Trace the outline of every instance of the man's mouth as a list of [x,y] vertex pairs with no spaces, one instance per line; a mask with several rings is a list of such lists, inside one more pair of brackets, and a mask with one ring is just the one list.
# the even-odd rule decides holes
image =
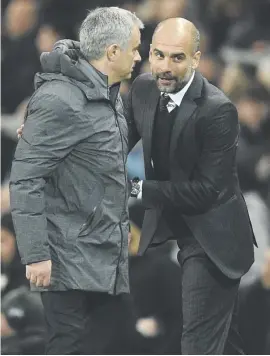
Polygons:
[[158,79],[160,83],[164,85],[168,85],[172,83],[173,80],[174,82],[174,79],[172,78],[165,78],[159,77]]

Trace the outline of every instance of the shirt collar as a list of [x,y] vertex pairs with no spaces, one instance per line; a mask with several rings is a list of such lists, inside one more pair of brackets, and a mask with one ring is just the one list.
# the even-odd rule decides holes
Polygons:
[[[178,106],[180,106],[181,103],[183,98],[190,86],[193,80],[195,75],[195,71],[193,71],[193,73],[190,79],[186,85],[179,91],[176,93],[168,93],[169,96],[172,101]],[[162,93],[163,95],[163,92]]]

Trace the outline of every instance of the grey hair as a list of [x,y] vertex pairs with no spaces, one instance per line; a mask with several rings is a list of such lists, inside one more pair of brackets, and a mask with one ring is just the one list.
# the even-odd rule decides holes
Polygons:
[[121,49],[126,49],[130,41],[134,25],[137,25],[139,29],[145,28],[142,22],[133,12],[117,7],[102,7],[91,10],[83,22],[79,31],[80,49],[82,53],[88,61],[97,60],[103,57],[107,47],[113,44],[118,44]]
[[195,53],[200,50],[200,31],[196,28],[195,27],[195,31],[193,39],[194,43],[194,50],[193,48],[194,53]]

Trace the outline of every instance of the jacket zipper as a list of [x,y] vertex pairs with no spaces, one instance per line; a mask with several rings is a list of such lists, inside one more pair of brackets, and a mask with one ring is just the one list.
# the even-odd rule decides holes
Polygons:
[[[122,135],[119,123],[117,116],[117,113],[114,107],[111,105],[112,108],[114,113],[116,125],[118,128],[120,136],[122,149],[122,158],[124,171],[125,181],[125,187],[127,187],[126,169],[124,157],[124,147]],[[119,223],[119,225],[121,233],[121,239],[120,252],[117,264],[116,271],[116,276],[114,288],[114,294],[116,294],[117,280],[118,278],[120,261],[122,253],[123,241],[123,233],[121,224],[121,220]],[[125,189],[125,195],[124,204],[121,219],[125,212],[125,209],[127,197],[127,189]]]
[[119,222],[119,226],[121,233],[121,239],[120,252],[116,268],[116,277],[114,287],[114,295],[116,295],[117,282],[119,273],[120,265],[120,261],[122,253],[123,241],[123,234],[121,222]]

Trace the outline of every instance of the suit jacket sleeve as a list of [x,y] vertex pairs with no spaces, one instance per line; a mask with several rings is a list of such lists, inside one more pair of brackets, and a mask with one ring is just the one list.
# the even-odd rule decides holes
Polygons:
[[217,199],[219,194],[228,182],[228,176],[231,176],[234,163],[239,131],[238,117],[235,107],[231,104],[224,104],[218,109],[216,114],[205,119],[202,140],[203,146],[200,158],[193,176],[192,180],[180,181],[175,182],[169,181],[143,181],[142,196],[144,205],[149,208],[155,208],[157,205],[173,207],[177,207],[183,214],[190,215],[196,215],[208,211]]
[[77,129],[74,135],[74,120],[70,119],[70,109],[66,103],[63,103],[56,97],[45,95],[37,99],[29,106],[28,115],[23,132],[23,134],[18,143],[13,161],[10,180],[10,197],[11,209],[19,251],[22,259],[22,263],[28,264],[50,259],[47,231],[47,222],[45,212],[45,205],[44,188],[46,181],[54,170],[60,163],[70,152],[76,143],[81,139],[80,135],[86,131]]
[[135,121],[133,111],[132,102],[132,98],[134,94],[134,90],[133,90],[136,79],[135,80],[129,92],[127,101],[125,107],[125,116],[127,121],[128,127],[128,148],[129,152],[131,151],[136,144],[140,139],[141,138],[138,132]]

